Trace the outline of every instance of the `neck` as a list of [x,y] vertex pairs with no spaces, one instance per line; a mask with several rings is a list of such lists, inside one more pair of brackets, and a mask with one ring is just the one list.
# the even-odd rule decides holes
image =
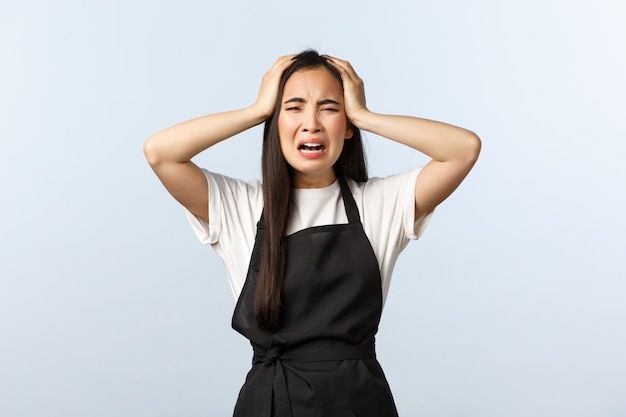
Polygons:
[[336,178],[335,172],[331,168],[327,173],[314,175],[295,172],[294,173],[293,183],[295,188],[299,189],[316,188],[323,188],[329,186],[335,182]]

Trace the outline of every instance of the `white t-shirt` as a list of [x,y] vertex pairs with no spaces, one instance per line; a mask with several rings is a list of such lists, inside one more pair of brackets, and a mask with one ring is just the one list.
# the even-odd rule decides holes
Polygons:
[[[211,244],[224,263],[233,294],[237,299],[244,285],[256,235],[256,226],[263,210],[263,198],[261,184],[258,180],[248,181],[231,178],[204,170],[209,186],[209,223],[186,210],[190,223],[199,240],[204,244]],[[406,173],[383,178],[372,178],[363,184],[347,179],[349,187],[357,205],[365,233],[371,244],[379,265],[382,283],[383,303],[386,298],[393,269],[399,254],[406,246],[410,239],[417,239],[423,232],[432,216],[431,212],[414,221],[414,185],[420,168]],[[293,204],[287,231],[288,235],[307,228],[322,225],[348,223],[338,181],[327,187],[310,189],[294,189]]]

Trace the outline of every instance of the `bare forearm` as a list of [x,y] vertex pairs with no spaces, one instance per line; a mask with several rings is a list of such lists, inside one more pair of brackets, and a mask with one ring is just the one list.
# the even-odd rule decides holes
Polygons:
[[444,123],[415,117],[379,114],[363,109],[353,117],[352,121],[357,127],[406,145],[423,153],[437,161],[444,162],[454,160],[473,161],[477,158],[480,147],[480,141],[474,133],[465,129]]
[[144,150],[149,163],[153,165],[163,162],[186,162],[199,153],[224,140],[263,122],[267,116],[257,108],[252,106],[244,109],[207,115],[178,124],[153,135],[145,142]]

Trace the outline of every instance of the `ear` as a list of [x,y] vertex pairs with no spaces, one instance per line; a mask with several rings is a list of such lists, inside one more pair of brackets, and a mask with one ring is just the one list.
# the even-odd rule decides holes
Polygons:
[[346,139],[350,139],[353,135],[354,134],[353,129],[351,123],[348,123],[344,137]]

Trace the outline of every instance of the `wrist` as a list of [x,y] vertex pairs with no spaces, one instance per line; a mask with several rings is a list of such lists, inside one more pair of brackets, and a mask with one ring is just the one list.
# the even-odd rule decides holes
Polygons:
[[371,117],[373,113],[364,107],[359,110],[351,114],[348,118],[352,125],[360,129],[367,130],[368,121]]
[[273,109],[269,109],[265,108],[257,103],[255,103],[249,107],[244,110],[249,113],[249,117],[254,121],[255,125],[261,124],[270,117],[273,113]]

